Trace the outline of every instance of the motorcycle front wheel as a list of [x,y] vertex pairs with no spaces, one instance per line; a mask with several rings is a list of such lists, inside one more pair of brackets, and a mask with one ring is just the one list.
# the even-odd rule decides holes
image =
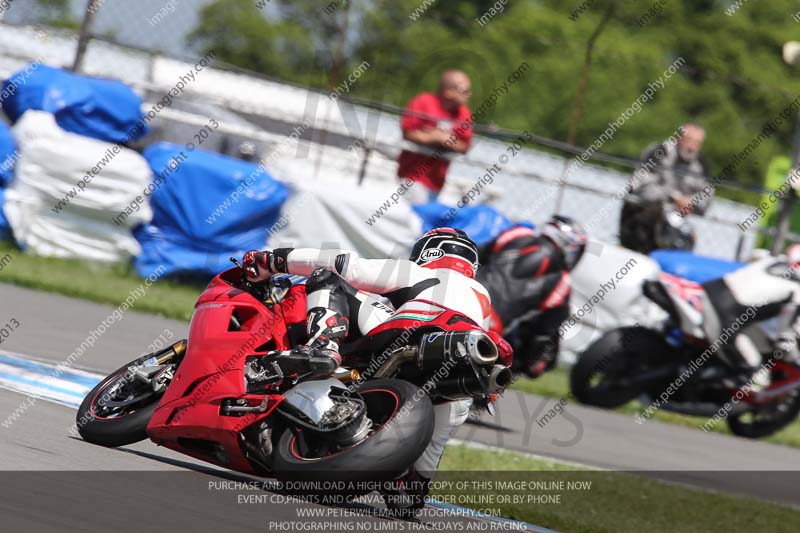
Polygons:
[[143,356],[114,371],[96,385],[86,396],[78,409],[76,420],[77,430],[83,439],[94,444],[109,447],[123,446],[147,439],[146,427],[164,392],[156,393],[151,385],[135,378],[134,370],[138,367],[154,364],[156,360],[163,364],[177,367],[184,354],[186,345],[185,341],[179,341],[166,349]]
[[795,390],[784,397],[757,410],[729,416],[727,420],[729,428],[733,434],[742,437],[754,439],[766,437],[779,431],[796,419],[800,411],[800,391]]

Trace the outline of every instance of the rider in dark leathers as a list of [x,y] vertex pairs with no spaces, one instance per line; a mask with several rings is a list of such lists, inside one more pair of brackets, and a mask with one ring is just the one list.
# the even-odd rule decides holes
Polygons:
[[555,365],[559,347],[559,327],[569,316],[570,272],[578,262],[584,250],[587,238],[584,229],[569,217],[555,216],[540,231],[521,225],[515,226],[499,235],[496,239],[480,248],[481,267],[476,278],[489,290],[495,311],[493,329],[501,332],[514,348],[514,370],[536,378]]

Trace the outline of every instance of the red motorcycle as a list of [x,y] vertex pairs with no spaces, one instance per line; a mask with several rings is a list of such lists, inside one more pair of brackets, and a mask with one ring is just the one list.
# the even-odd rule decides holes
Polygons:
[[305,340],[305,286],[284,275],[274,276],[267,283],[256,285],[245,280],[240,264],[214,277],[195,305],[188,338],[161,351],[141,357],[107,376],[87,395],[77,413],[77,427],[84,440],[104,446],[122,446],[149,438],[155,443],[202,460],[240,472],[286,480],[388,480],[400,475],[420,456],[431,438],[434,423],[432,402],[471,397],[484,400],[503,391],[510,382],[509,360],[503,360],[492,335],[465,317],[447,309],[423,311],[424,320],[408,320],[400,316],[382,325],[369,336],[383,334],[392,340],[378,353],[366,349],[360,339],[341,346],[345,363],[331,378],[315,379],[282,370],[280,358],[265,357],[270,351],[289,349]]

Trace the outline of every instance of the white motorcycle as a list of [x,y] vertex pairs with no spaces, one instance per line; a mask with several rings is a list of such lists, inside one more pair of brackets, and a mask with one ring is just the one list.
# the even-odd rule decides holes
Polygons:
[[[637,398],[663,409],[696,416],[714,417],[727,405],[724,415],[733,434],[751,438],[759,438],[775,433],[793,421],[800,412],[800,363],[797,350],[800,277],[784,258],[768,258],[750,264],[719,279],[700,284],[665,274],[658,280],[643,281],[643,294],[666,312],[667,318],[657,325],[619,327],[606,332],[580,355],[571,372],[571,390],[581,403],[613,409]],[[746,361],[749,372],[737,367],[736,361]],[[761,386],[755,383],[758,377],[765,383]]]

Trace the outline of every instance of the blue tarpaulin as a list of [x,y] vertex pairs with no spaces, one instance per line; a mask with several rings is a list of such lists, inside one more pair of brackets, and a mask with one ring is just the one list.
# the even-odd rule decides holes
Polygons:
[[737,262],[702,256],[687,251],[673,250],[658,250],[649,254],[659,265],[662,271],[683,278],[700,283],[719,278],[741,267],[746,263]]
[[16,160],[15,144],[9,127],[0,121],[0,187],[4,187],[8,185],[13,177],[13,171]]
[[495,209],[487,205],[466,206],[457,208],[436,202],[416,205],[413,208],[422,219],[423,223],[423,233],[437,227],[450,227],[464,231],[479,245],[486,243],[494,239],[502,232],[516,225]]
[[60,127],[67,131],[109,142],[130,142],[146,134],[148,130],[141,108],[142,101],[130,87],[119,81],[86,76],[34,63],[19,71],[3,82],[2,91],[7,95],[3,102],[3,110],[12,121],[17,121],[24,112],[30,109],[45,111],[53,114]]
[[0,187],[0,240],[9,239],[11,236],[11,228],[3,212],[5,190]]
[[231,255],[239,257],[246,250],[264,248],[268,230],[279,219],[281,206],[288,197],[288,189],[256,164],[201,150],[189,152],[180,144],[158,143],[147,148],[143,154],[156,176],[153,183],[164,182],[157,186],[149,200],[154,215],[151,224],[136,229],[134,234],[142,247],[142,252],[135,260],[137,271],[145,277],[157,272],[162,265],[166,270],[161,274],[188,273],[212,276],[230,265],[228,259]]

